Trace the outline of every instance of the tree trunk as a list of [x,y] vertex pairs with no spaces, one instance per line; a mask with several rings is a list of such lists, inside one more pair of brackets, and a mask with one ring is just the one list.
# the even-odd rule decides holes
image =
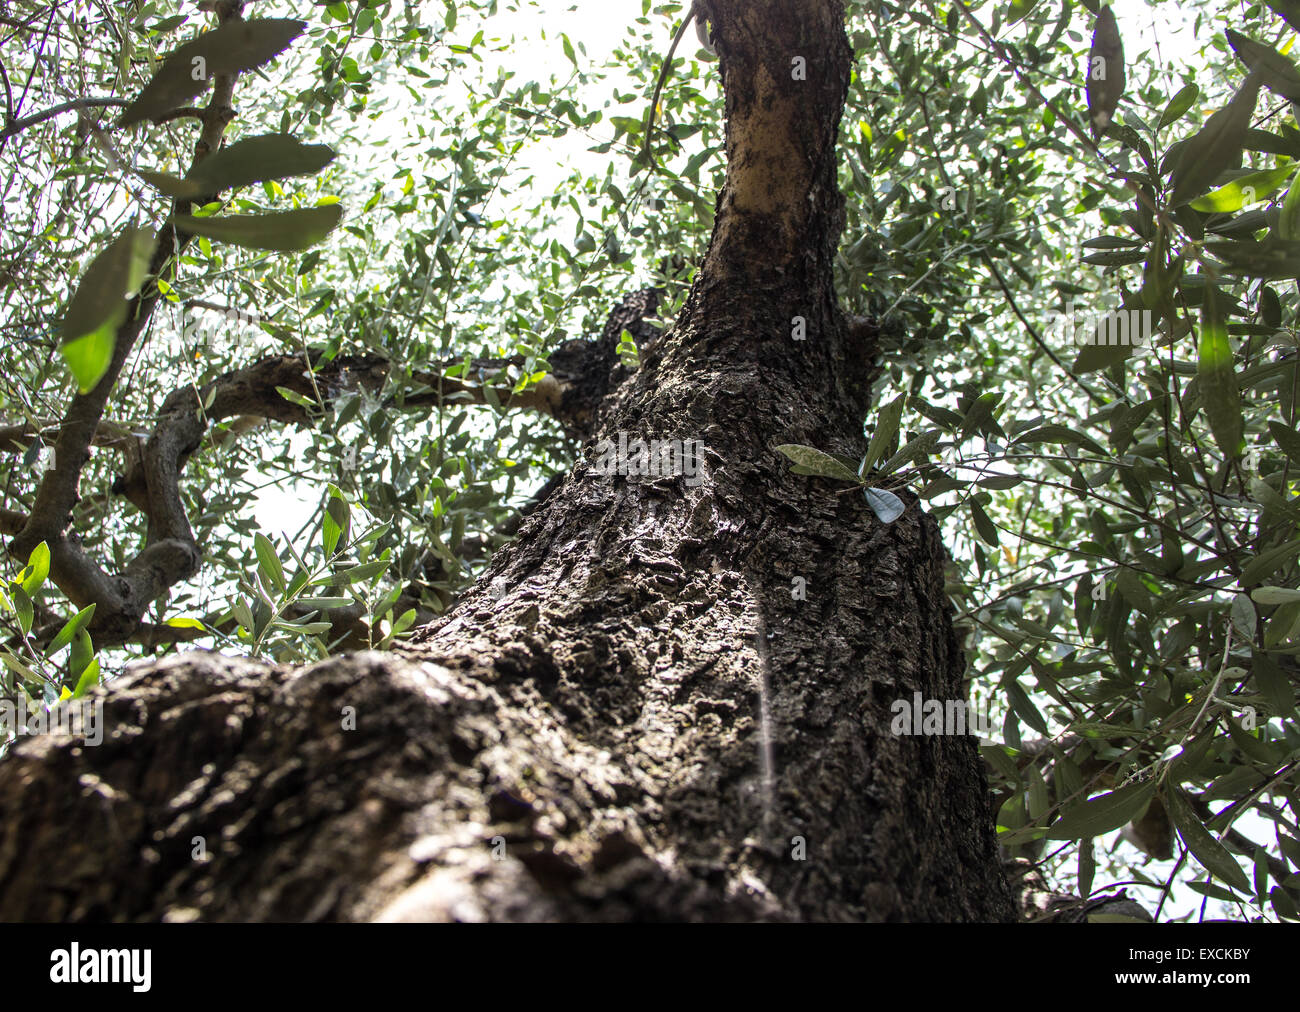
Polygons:
[[[725,87],[729,170],[709,251],[679,320],[600,408],[600,437],[456,608],[396,652],[346,655],[298,670],[197,652],[134,669],[106,693],[106,741],[93,749],[55,736],[23,742],[0,770],[0,919],[651,919],[1012,920],[1013,905],[998,864],[986,783],[972,737],[892,735],[891,701],[962,696],[963,661],[943,587],[944,551],[934,522],[914,503],[890,526],[839,484],[793,474],[774,446],[801,442],[859,457],[876,353],[868,329],[848,326],[833,296],[832,261],[844,218],[836,181],[835,140],[852,64],[839,0],[715,0],[695,6],[710,20]],[[600,474],[601,454],[625,437],[703,443],[697,474]],[[794,339],[795,317],[805,320],[806,340]]]

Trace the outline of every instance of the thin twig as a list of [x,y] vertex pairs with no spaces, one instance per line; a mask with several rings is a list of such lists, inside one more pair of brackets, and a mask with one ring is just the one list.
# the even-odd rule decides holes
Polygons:
[[[0,143],[28,128],[67,112],[83,109],[102,107],[124,107],[130,104],[126,99],[105,97],[103,98],[83,98],[70,101],[16,121],[9,122],[3,131],[0,131]],[[184,110],[188,114],[193,114],[198,110]]]

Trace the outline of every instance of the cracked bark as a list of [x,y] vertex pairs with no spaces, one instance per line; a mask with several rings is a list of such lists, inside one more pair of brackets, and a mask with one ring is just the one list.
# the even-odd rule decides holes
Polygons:
[[[104,745],[51,738],[23,742],[0,768],[0,919],[751,920],[1012,920],[1015,911],[995,849],[987,786],[972,738],[892,736],[890,702],[903,697],[960,698],[963,663],[943,588],[944,551],[935,524],[915,503],[891,526],[880,525],[860,498],[828,482],[791,474],[772,447],[793,441],[860,455],[875,354],[869,329],[849,324],[835,304],[830,265],[843,220],[833,149],[851,61],[839,0],[717,0],[702,5],[713,28],[727,97],[729,171],[708,255],[678,321],[602,406],[598,435],[703,441],[702,478],[596,475],[589,453],[542,504],[460,604],[394,653],[347,655],[295,670],[197,652],[135,669],[106,694]],[[808,340],[791,341],[792,317],[806,318]],[[793,56],[806,58],[806,81],[791,78]],[[808,583],[805,601],[791,594],[796,576]]]

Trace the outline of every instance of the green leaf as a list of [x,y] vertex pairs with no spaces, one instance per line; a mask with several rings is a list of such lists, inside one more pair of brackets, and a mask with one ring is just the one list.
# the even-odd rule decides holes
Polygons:
[[286,400],[302,407],[310,409],[315,407],[315,403],[302,394],[289,388],[277,385],[275,388],[278,394]]
[[361,564],[335,573],[326,574],[312,581],[313,586],[324,584],[336,586],[342,586],[358,581],[366,580],[384,572],[389,567],[389,561],[385,559],[380,559]]
[[1237,378],[1233,366],[1232,354],[1214,286],[1206,285],[1203,301],[1197,375],[1206,415],[1212,433],[1221,451],[1230,459],[1239,455],[1243,447],[1243,418]]
[[872,435],[865,458],[859,470],[859,476],[865,478],[872,467],[892,444],[897,436],[902,415],[907,398],[907,394],[902,394],[881,409],[876,427]]
[[71,698],[80,699],[93,687],[100,683],[101,668],[97,658],[92,658],[80,674]]
[[71,641],[68,661],[70,678],[75,679],[80,677],[94,660],[94,651],[93,644],[89,635],[85,630],[80,630]]
[[1245,594],[1238,594],[1234,596],[1230,611],[1230,622],[1246,642],[1253,640],[1257,625],[1257,615],[1249,597]]
[[1267,6],[1280,16],[1294,29],[1300,31],[1300,0],[1265,0]]
[[34,606],[30,597],[20,583],[12,588],[12,601],[22,634],[26,636],[31,630],[34,618]]
[[315,174],[337,157],[332,148],[323,144],[304,144],[286,134],[272,133],[247,138],[223,148],[199,162],[183,179],[161,173],[141,171],[140,175],[157,188],[171,196],[183,199],[197,199],[215,194],[221,190],[249,185],[258,182]]
[[1263,642],[1265,647],[1271,649],[1278,647],[1294,636],[1300,636],[1300,601],[1293,601],[1277,608],[1269,618],[1265,631]]
[[42,541],[30,553],[27,564],[19,576],[19,584],[29,597],[34,597],[39,591],[45,582],[49,574],[51,553],[46,542]]
[[251,634],[255,632],[255,622],[252,611],[247,601],[242,598],[238,598],[232,604],[232,611],[237,622],[246,630]]
[[327,611],[347,606],[352,603],[352,598],[345,596],[330,596],[328,597],[306,597],[300,598],[298,603],[307,608],[323,611]]
[[1268,699],[1278,714],[1285,717],[1295,717],[1295,691],[1285,671],[1263,651],[1252,650],[1251,672],[1261,693]]
[[1247,204],[1261,200],[1269,196],[1289,178],[1294,170],[1294,165],[1288,164],[1275,169],[1251,173],[1241,177],[1210,193],[1191,202],[1190,206],[1195,210],[1210,213],[1221,213],[1238,211]]
[[1251,892],[1250,881],[1236,861],[1228,852],[1205,828],[1178,787],[1172,785],[1166,796],[1166,808],[1184,843],[1206,870],[1225,883],[1247,894]]
[[1250,74],[1227,106],[1213,114],[1198,133],[1188,140],[1183,147],[1173,174],[1173,191],[1169,203],[1175,207],[1189,201],[1198,195],[1224,171],[1240,165],[1246,133],[1258,99],[1259,80]]
[[1091,894],[1097,865],[1092,838],[1081,840],[1079,844],[1077,885],[1079,896],[1086,900]]
[[908,442],[881,467],[881,474],[888,474],[892,473],[904,464],[927,457],[939,441],[941,434],[938,430],[931,429],[924,432]]
[[1021,779],[1021,774],[1007,746],[1001,745],[980,745],[979,750],[981,754],[991,766],[1011,783],[1018,783]]
[[1007,694],[1009,703],[1018,716],[1030,727],[1044,735],[1050,734],[1048,727],[1041,713],[1015,678],[1009,678],[1003,681],[1003,687]]
[[0,664],[12,671],[21,679],[31,684],[39,683],[42,679],[39,675],[15,656],[6,648],[0,648]]
[[1300,72],[1289,58],[1268,46],[1229,29],[1224,31],[1229,43],[1242,62],[1270,89],[1283,97],[1294,100],[1300,100]]
[[265,581],[281,592],[285,591],[286,583],[282,565],[272,543],[262,533],[254,533],[254,547],[259,565],[259,571]]
[[1140,817],[1148,807],[1156,786],[1154,780],[1130,784],[1096,798],[1069,805],[1058,820],[1049,828],[1048,839],[1080,839],[1099,836],[1115,830]]
[[849,481],[856,484],[859,480],[852,470],[835,458],[815,448],[798,444],[784,444],[776,447],[776,451],[781,453],[794,462],[797,467],[804,469],[800,473]]
[[976,532],[980,538],[991,546],[995,547],[1000,543],[997,529],[980,504],[972,498],[969,503]]
[[1186,113],[1199,96],[1200,90],[1196,84],[1187,84],[1168,103],[1158,122],[1158,130],[1174,123]]
[[1002,435],[1001,430],[994,417],[994,411],[1005,395],[1000,392],[990,391],[980,395],[973,401],[963,417],[960,432],[964,435],[976,432],[983,434],[992,433]]
[[400,635],[408,629],[413,624],[417,617],[417,612],[413,607],[405,611],[395,620],[388,637],[395,637]]
[[1040,0],[1011,0],[1008,13],[1007,24],[1011,25],[1023,19],[1032,11]]
[[89,393],[107,372],[114,352],[117,330],[127,317],[130,299],[136,295],[147,273],[154,246],[154,237],[146,230],[128,226],[87,268],[65,312],[63,320],[61,353],[72,372],[82,393]]
[[1144,250],[1138,249],[1120,252],[1114,251],[1094,253],[1081,258],[1081,263],[1100,266],[1124,266],[1139,263],[1147,259],[1147,254]]
[[205,89],[213,78],[252,69],[268,62],[285,49],[306,28],[306,22],[293,19],[254,19],[246,21],[231,21],[179,47],[170,54],[137,98],[122,114],[118,121],[121,127],[145,120],[160,121],[162,117]]
[[327,621],[313,622],[296,622],[278,621],[273,623],[275,627],[286,629],[305,635],[319,635],[332,629],[332,623]]
[[1135,345],[1116,345],[1096,343],[1083,346],[1071,367],[1072,374],[1079,376],[1110,367],[1131,357],[1135,352]]
[[1270,576],[1300,554],[1300,540],[1293,540],[1269,549],[1252,558],[1243,566],[1240,581],[1243,586],[1250,586]]
[[1271,234],[1263,240],[1207,241],[1206,248],[1226,262],[1222,269],[1227,273],[1240,274],[1264,278],[1293,278],[1300,275],[1300,241],[1282,239]]
[[188,215],[174,215],[168,220],[182,231],[256,250],[295,251],[305,249],[323,240],[341,222],[342,206],[336,203],[322,206],[256,215],[230,215],[200,218]]
[[1086,82],[1086,93],[1093,134],[1096,138],[1109,126],[1125,87],[1125,71],[1122,41],[1114,14],[1110,6],[1105,6],[1097,15],[1088,62]]
[[51,656],[70,643],[77,634],[87,627],[94,614],[96,605],[92,603],[78,612],[74,617],[67,622],[46,648],[46,657]]
[[1267,895],[1269,870],[1268,869],[1268,856],[1264,848],[1256,845],[1253,856],[1253,883],[1256,902],[1262,909]]
[[1043,443],[1063,445],[1078,445],[1100,456],[1106,456],[1106,450],[1085,434],[1059,424],[1049,424],[1031,430],[1017,437],[1012,445],[1027,443],[1036,444]]
[[1028,814],[1030,819],[1035,821],[1046,815],[1050,807],[1050,797],[1047,785],[1036,764],[1030,763],[1027,769],[1028,793]]
[[1279,605],[1300,602],[1300,590],[1271,586],[1264,586],[1251,591],[1250,597],[1255,602],[1265,605]]
[[338,489],[331,485],[329,497],[326,504],[326,510],[322,523],[322,534],[324,550],[327,557],[332,557],[336,551],[347,545],[347,535],[350,525],[350,507]]
[[1296,465],[1300,465],[1300,435],[1288,427],[1276,421],[1270,421],[1267,426],[1276,443]]

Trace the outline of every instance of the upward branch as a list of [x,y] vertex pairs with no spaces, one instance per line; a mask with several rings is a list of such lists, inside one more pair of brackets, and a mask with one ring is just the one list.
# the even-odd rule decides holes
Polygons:
[[[115,334],[114,350],[107,372],[90,392],[75,394],[62,421],[54,447],[54,466],[43,475],[28,520],[10,543],[9,552],[24,561],[39,542],[45,541],[51,552],[50,575],[62,586],[80,588],[77,606],[96,603],[95,627],[102,629],[133,627],[148,604],[167,588],[162,572],[180,570],[191,576],[199,564],[199,553],[186,520],[151,527],[143,549],[118,577],[107,574],[68,535],[72,509],[78,501],[80,477],[113,388],[161,296],[156,285],[149,285],[129,302],[126,318]],[[236,74],[215,75],[211,100],[201,115],[202,126],[193,157],[193,167],[218,148],[233,113],[231,105]],[[191,237],[166,224],[158,232],[148,271],[150,276],[163,277]],[[242,0],[222,0],[215,8],[220,23],[242,19]],[[152,483],[169,483],[175,476],[162,473],[149,476]],[[173,210],[179,214],[188,211],[189,200],[176,200]]]

